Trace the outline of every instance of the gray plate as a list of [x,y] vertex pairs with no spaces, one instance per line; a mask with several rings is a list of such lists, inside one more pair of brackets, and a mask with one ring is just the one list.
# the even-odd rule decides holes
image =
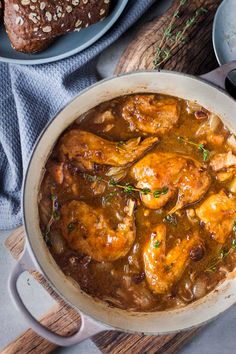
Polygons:
[[15,51],[11,46],[3,25],[0,26],[0,61],[19,64],[30,65],[47,63],[57,61],[71,56],[78,53],[91,45],[107,32],[120,16],[129,0],[113,0],[114,5],[112,7],[110,14],[106,19],[79,32],[70,33],[60,37],[47,49],[42,52],[34,54],[26,54]]
[[[236,59],[236,0],[224,0],[219,7],[216,13],[213,26],[213,44],[216,56],[219,64],[222,65]],[[234,72],[229,75],[231,80],[236,86],[236,72]]]

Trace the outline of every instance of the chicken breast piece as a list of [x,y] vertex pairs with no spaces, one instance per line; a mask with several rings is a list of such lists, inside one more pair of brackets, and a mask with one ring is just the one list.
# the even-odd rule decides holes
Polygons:
[[166,254],[166,226],[160,223],[154,230],[144,248],[143,255],[144,267],[146,278],[150,288],[154,293],[161,294],[169,293],[174,285],[179,281],[190,261],[190,252],[199,247],[203,247],[203,242],[196,233],[190,238],[184,239],[173,248]]
[[134,209],[135,203],[130,199],[126,208],[126,214],[123,221],[119,223],[116,230],[111,227],[108,220],[104,216],[101,209],[95,209],[83,202],[75,200],[63,205],[61,209],[61,228],[63,236],[71,249],[88,255],[93,259],[100,262],[105,261],[111,262],[125,256],[130,249],[134,241],[136,234],[134,219]]
[[74,159],[82,164],[84,168],[89,170],[93,169],[94,163],[115,166],[123,166],[135,161],[139,158],[155,144],[158,142],[158,137],[145,138],[142,142],[140,138],[131,139],[125,142],[115,142],[106,140],[94,134],[74,128],[63,136],[60,141],[60,150],[62,154],[68,156],[70,159]]
[[125,120],[129,122],[132,130],[139,130],[146,133],[158,135],[162,135],[172,129],[179,119],[180,113],[180,106],[178,100],[174,98],[167,98],[159,100],[153,95],[134,95],[136,96],[131,96],[126,100],[122,110],[122,116]]
[[224,244],[229,235],[233,231],[234,221],[236,217],[236,196],[227,196],[223,190],[220,193],[212,195],[205,201],[203,203],[200,207],[196,209],[196,213],[198,217],[205,225],[206,229],[218,243]]
[[[144,158],[137,162],[131,169],[131,175],[137,182],[136,186],[139,188],[149,188],[152,192],[146,195],[142,194],[140,196],[144,205],[151,209],[158,209],[162,207],[173,197],[177,194],[177,202],[175,207],[169,213],[173,213],[187,205],[192,204],[200,200],[209,188],[211,181],[210,177],[199,162],[188,157],[179,154],[157,152],[147,154]],[[157,197],[154,196],[153,192],[160,190],[161,191],[164,187],[168,192]]]

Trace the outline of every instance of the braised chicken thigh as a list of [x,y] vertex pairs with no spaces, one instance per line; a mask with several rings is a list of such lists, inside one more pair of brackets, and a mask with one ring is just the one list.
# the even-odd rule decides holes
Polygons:
[[62,233],[69,245],[73,250],[82,252],[88,255],[93,259],[101,262],[104,261],[114,261],[126,255],[130,249],[135,239],[134,210],[134,202],[130,199],[128,203],[123,221],[118,224],[115,230],[110,227],[109,223],[103,215],[101,210],[96,210],[85,203],[80,201],[73,201],[63,205],[61,210],[62,224]]
[[180,107],[179,103],[177,99],[173,98],[158,99],[155,95],[135,95],[127,99],[123,107],[122,117],[129,122],[132,130],[136,129],[150,134],[157,135],[161,135],[171,130],[178,121],[180,114]]
[[158,141],[158,138],[154,137],[144,139],[142,142],[140,138],[132,139],[122,144],[121,148],[117,142],[108,141],[88,132],[76,129],[78,130],[72,130],[63,136],[61,143],[61,153],[69,157],[69,159],[74,159],[81,163],[85,169],[89,170],[93,169],[94,163],[115,166],[123,166],[138,159]]
[[170,292],[173,286],[181,277],[190,261],[190,253],[194,248],[203,247],[203,242],[197,234],[194,235],[188,239],[184,239],[174,247],[166,254],[166,226],[160,223],[153,231],[150,238],[145,246],[143,255],[144,259],[144,268],[148,284],[155,293],[160,294],[164,294]]
[[236,196],[230,195],[228,196],[223,190],[220,193],[212,195],[206,200],[203,203],[200,207],[196,209],[196,213],[199,218],[205,225],[206,229],[218,243],[224,244],[227,238],[232,231],[234,226],[234,221],[236,217]]
[[82,115],[59,137],[46,164],[39,194],[39,212],[42,235],[56,263],[64,273],[78,283],[82,291],[112,306],[131,311],[161,311],[185,306],[203,297],[215,289],[236,266],[236,137],[223,123],[219,117],[196,103],[153,93],[143,93],[119,97],[101,104]]
[[150,153],[134,165],[131,169],[131,176],[138,181],[136,185],[139,188],[149,188],[152,190],[161,190],[166,187],[168,189],[167,193],[156,199],[154,194],[141,195],[141,199],[145,206],[152,209],[158,209],[165,205],[170,199],[177,195],[177,202],[174,208],[169,213],[173,213],[187,205],[194,203],[201,199],[207,191],[210,185],[210,176],[199,162],[188,157],[177,154],[169,153],[157,153]]

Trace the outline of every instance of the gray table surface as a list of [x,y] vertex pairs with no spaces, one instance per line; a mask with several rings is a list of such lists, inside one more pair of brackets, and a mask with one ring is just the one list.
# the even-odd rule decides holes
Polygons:
[[[229,354],[236,353],[236,338],[235,334],[236,318],[236,306],[234,306],[223,315],[206,326],[199,335],[198,335],[180,351],[180,354]],[[0,285],[0,350],[2,349],[24,331],[28,328],[22,316],[13,306],[7,290],[7,280],[9,273],[15,262],[5,248],[4,242],[11,231],[3,232],[0,231],[0,268],[1,272]],[[26,304],[33,314],[37,318],[43,315],[55,302],[46,292],[32,277],[27,274],[23,274],[19,280],[19,290]],[[120,55],[127,44],[136,33],[131,30],[114,45],[108,49],[100,56],[98,64],[98,70],[102,78],[112,75]],[[65,354],[70,353],[91,354],[100,353],[91,340],[87,340],[82,343],[73,347],[67,348],[58,348],[55,353]],[[157,6],[156,12],[160,14],[167,9],[172,0],[161,0]]]

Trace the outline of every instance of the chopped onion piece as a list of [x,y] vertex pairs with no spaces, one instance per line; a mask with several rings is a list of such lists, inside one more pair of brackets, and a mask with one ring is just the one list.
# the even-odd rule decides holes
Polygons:
[[205,122],[201,124],[198,129],[195,135],[198,136],[199,136],[203,135],[209,131],[209,127],[208,122]]
[[201,106],[197,103],[192,101],[188,101],[187,104],[188,109],[190,113],[198,111],[201,111],[202,110],[202,106]]
[[199,127],[196,133],[197,136],[202,135],[203,135],[215,132],[220,125],[221,123],[221,121],[219,117],[211,113],[209,117],[208,121],[203,122]]
[[126,177],[127,171],[128,171],[126,167],[125,168],[123,167],[111,167],[106,174],[106,176],[111,177],[117,181],[119,181]]
[[224,182],[230,179],[231,179],[234,174],[234,171],[230,170],[231,171],[222,172],[218,172],[216,176],[218,181],[220,182]]
[[221,122],[220,118],[216,115],[215,116],[212,112],[209,117],[209,122],[208,122],[210,130],[214,132],[216,131],[219,126]]
[[236,177],[234,177],[234,179],[230,182],[229,187],[229,191],[235,194],[236,194]]
[[193,300],[194,296],[191,290],[192,289],[182,289],[182,290],[179,295],[179,296],[183,301],[187,303]]
[[99,195],[104,193],[106,188],[106,184],[104,182],[100,181],[95,181],[91,184],[91,188],[94,194],[95,195]]
[[113,129],[115,125],[113,124],[108,124],[103,130],[103,132],[107,132]]
[[193,294],[196,299],[202,298],[206,293],[207,291],[206,281],[202,279],[197,279],[197,280],[193,287]]
[[227,140],[227,145],[228,145],[232,148],[235,153],[236,151],[236,140],[235,135],[232,134]]
[[65,242],[61,235],[59,231],[53,231],[52,233],[51,231],[50,239],[52,246],[53,249],[56,254],[62,254],[64,252],[65,248]]
[[103,124],[103,123],[112,121],[115,118],[111,111],[106,111],[101,114],[95,117],[94,122],[96,124]]
[[191,223],[197,223],[198,221],[197,217],[196,219],[196,214],[194,209],[187,209],[186,212],[188,218]]

